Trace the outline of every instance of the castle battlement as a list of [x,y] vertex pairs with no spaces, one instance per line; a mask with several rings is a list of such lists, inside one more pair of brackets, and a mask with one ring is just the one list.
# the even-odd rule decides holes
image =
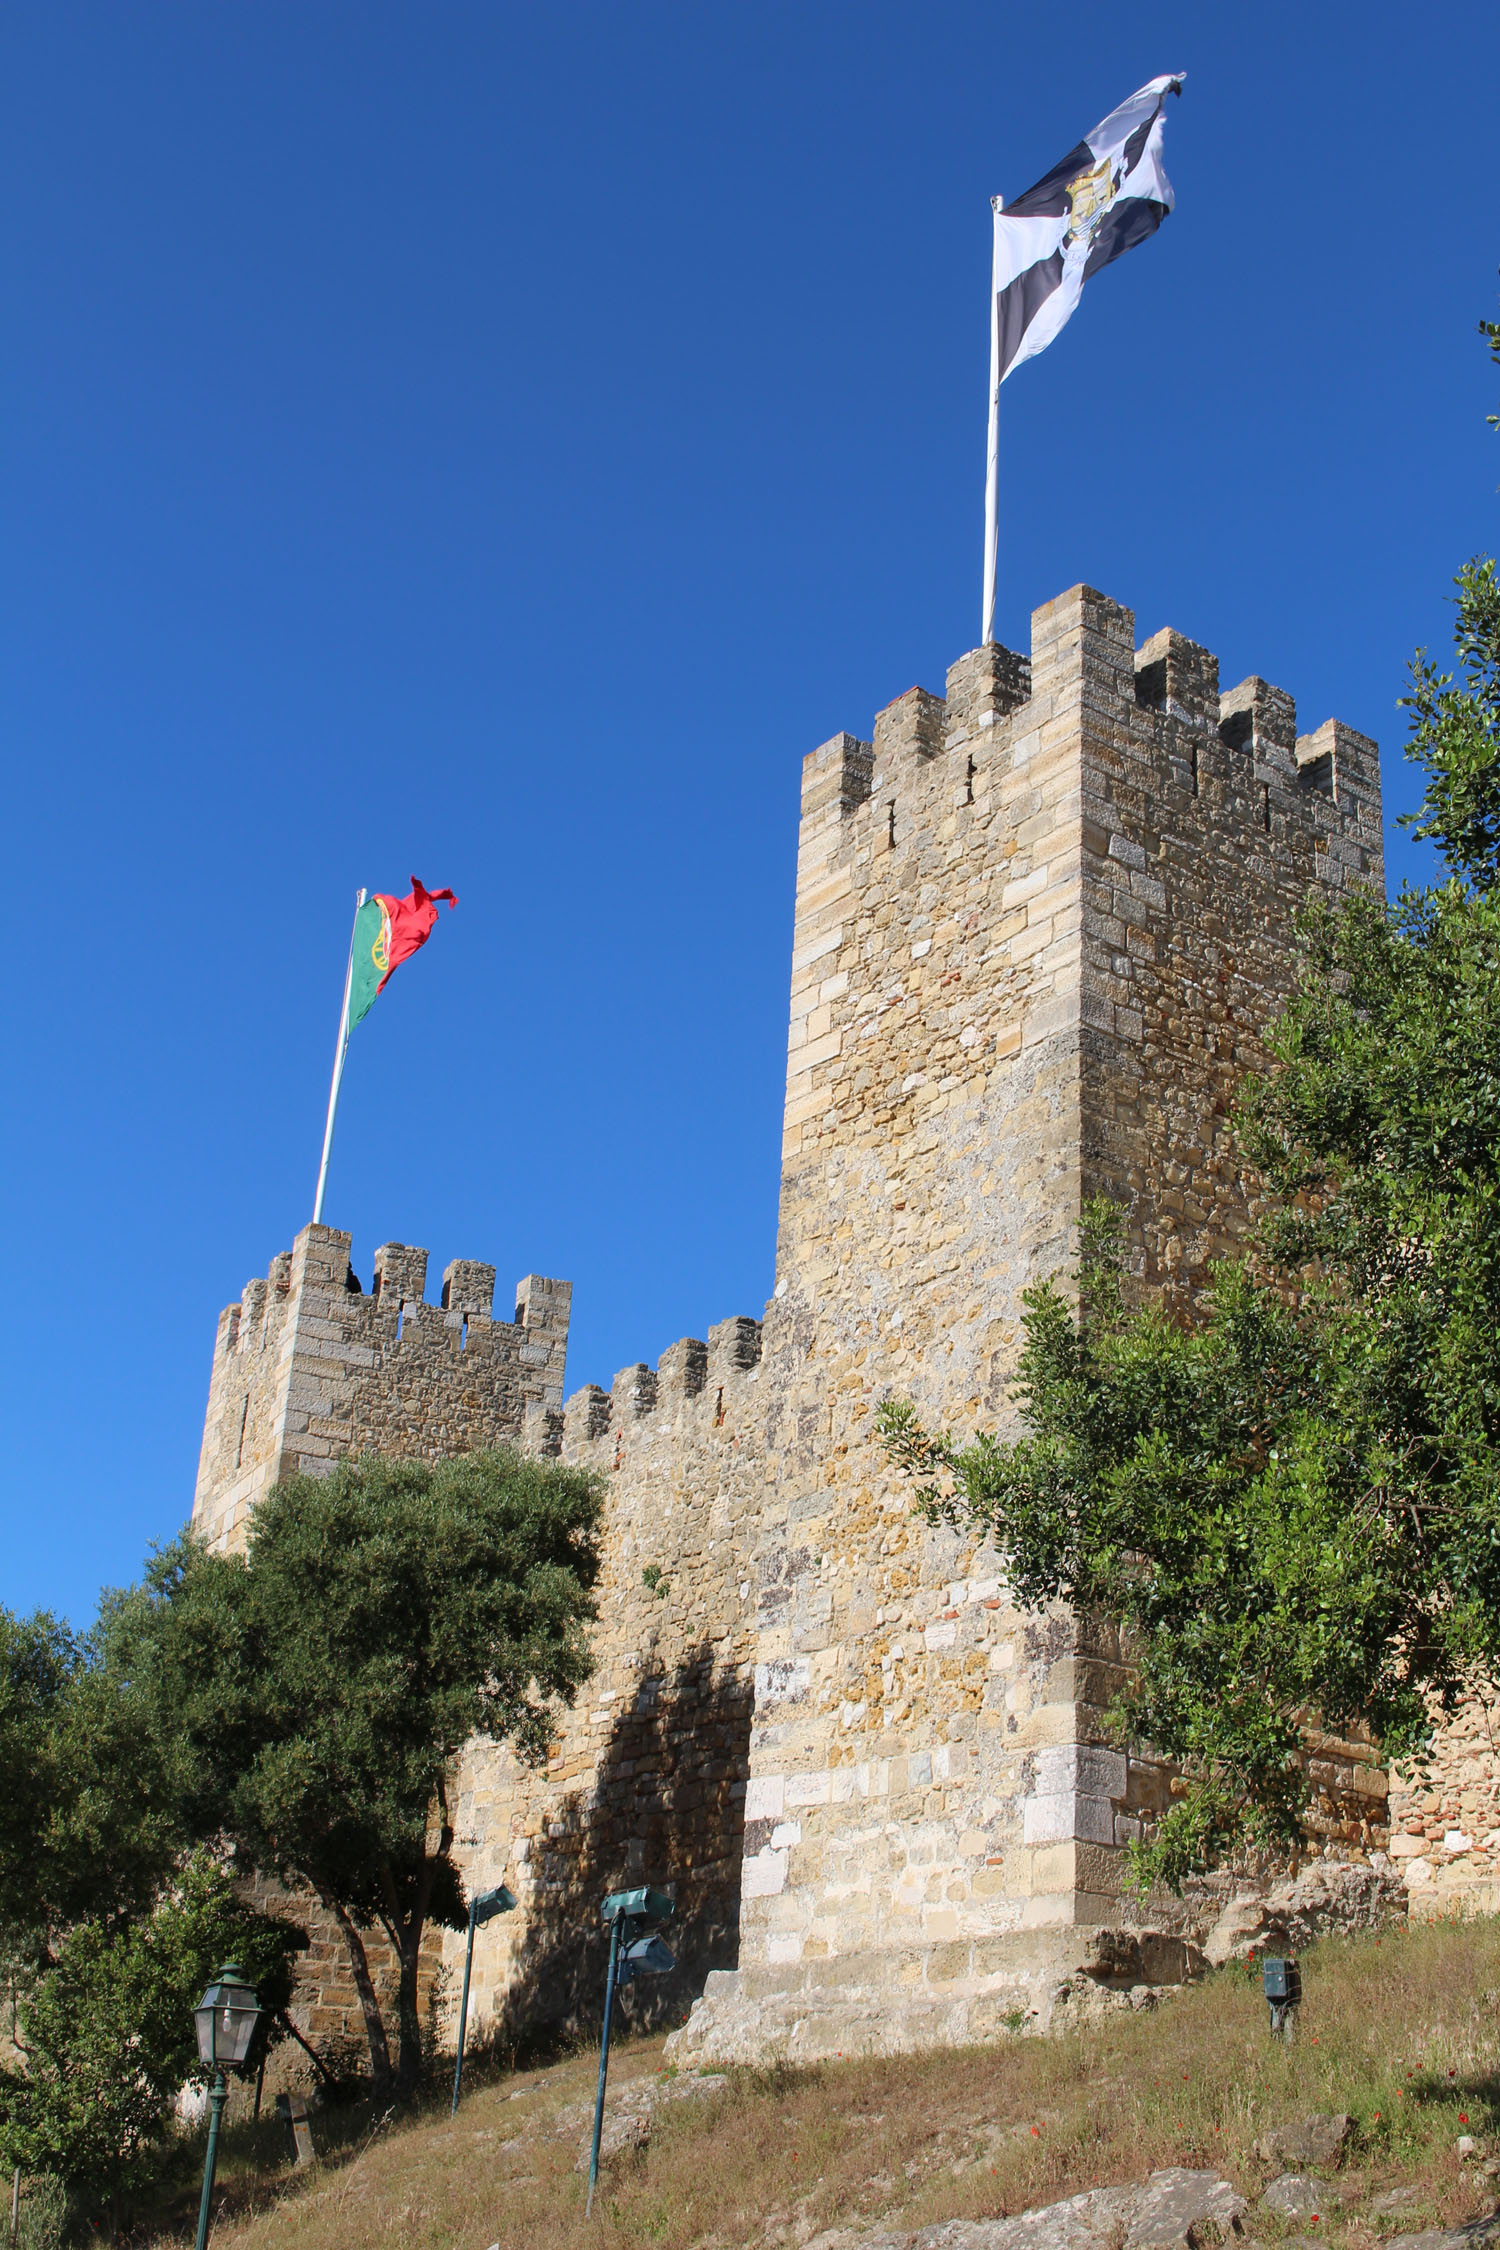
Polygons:
[[[708,1341],[684,1337],[661,1354],[654,1369],[640,1361],[618,1372],[609,1391],[590,1383],[564,1402],[556,1450],[583,1466],[596,1462],[589,1449],[612,1443],[617,1453],[630,1426],[654,1415],[670,1422],[679,1412],[696,1413],[712,1426],[722,1426],[726,1416],[726,1391],[736,1395],[741,1385],[755,1380],[761,1357],[762,1323],[747,1316],[735,1316],[710,1328]],[[619,1467],[600,1459],[595,1465]]]
[[[1134,1275],[1184,1303],[1245,1233],[1253,1192],[1231,1128],[1236,1093],[1292,983],[1298,910],[1383,880],[1377,746],[1335,719],[1301,735],[1293,696],[1255,676],[1223,693],[1215,654],[1167,628],[1138,644],[1131,610],[1080,585],[1034,611],[1028,654],[990,643],[957,657],[939,695],[918,685],[884,707],[865,738],[840,732],[803,760],[775,1286],[762,1323],[741,1315],[563,1398],[570,1287],[531,1275],[518,1286],[514,1320],[494,1318],[494,1267],[455,1259],[428,1305],[425,1251],[383,1244],[368,1295],[349,1285],[349,1236],[312,1227],[221,1316],[194,1522],[227,1543],[275,1476],[368,1449],[434,1458],[504,1438],[600,1474],[606,1489],[593,1677],[538,1776],[493,1744],[464,1755],[457,1853],[470,1888],[509,1881],[522,1908],[479,1933],[473,2003],[480,2020],[567,2016],[597,1971],[580,1942],[604,1889],[675,1877],[684,1969],[629,2002],[675,2011],[717,1969],[677,2051],[695,2058],[802,2057],[984,2036],[1020,2008],[1044,2022],[1102,1926],[1127,1921],[1122,1852],[1168,1795],[1170,1776],[1107,1734],[1123,1653],[1105,1625],[1017,1608],[993,1554],[963,1532],[919,1520],[875,1433],[880,1402],[905,1395],[939,1428],[1007,1427],[1027,1288],[1071,1265],[1084,1200],[1103,1193],[1123,1208]],[[1346,1842],[1373,1834],[1384,1782],[1354,1786]]]
[[[1217,657],[1172,628],[1164,628],[1136,648],[1133,612],[1082,585],[1035,612],[1030,656],[990,643],[959,658],[949,669],[944,697],[915,686],[877,713],[868,743],[846,732],[804,759],[803,820],[836,803],[842,816],[888,793],[930,787],[930,769],[965,753],[959,801],[972,804],[974,784],[993,785],[995,764],[1030,756],[1029,732],[1072,700],[1117,724],[1129,714],[1138,752],[1154,749],[1166,757],[1172,784],[1192,798],[1212,787],[1221,810],[1241,797],[1246,824],[1268,834],[1266,793],[1274,791],[1275,811],[1295,821],[1299,802],[1323,800],[1322,813],[1309,806],[1309,827],[1325,834],[1357,829],[1379,855],[1378,746],[1340,721],[1329,719],[1312,735],[1298,737],[1293,697],[1254,676],[1220,695]],[[975,753],[993,753],[982,775]]]
[[496,1320],[493,1311],[496,1268],[481,1261],[457,1259],[445,1267],[439,1304],[425,1302],[426,1250],[388,1242],[375,1252],[372,1290],[365,1294],[349,1261],[353,1238],[338,1229],[309,1225],[219,1319],[193,1519],[196,1530],[216,1544],[236,1544],[258,1495],[286,1474],[323,1472],[344,1455],[377,1451],[431,1458],[500,1442],[522,1443],[561,1402],[571,1295],[570,1283],[528,1274],[516,1286],[514,1320]]

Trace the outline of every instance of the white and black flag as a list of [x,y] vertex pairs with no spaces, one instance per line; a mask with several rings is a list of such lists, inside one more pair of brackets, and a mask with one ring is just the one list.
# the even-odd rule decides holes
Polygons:
[[1180,93],[1184,73],[1156,78],[1116,109],[1038,183],[1008,204],[994,200],[994,277],[998,381],[1053,340],[1076,308],[1085,281],[1155,231],[1175,201],[1163,162],[1164,107],[1168,93]]
[[1155,231],[1175,202],[1163,163],[1164,109],[1168,93],[1180,94],[1185,72],[1156,77],[1116,109],[1039,182],[1008,204],[994,197],[994,242],[991,311],[991,365],[982,640],[992,639],[998,540],[998,411],[1000,387],[1008,373],[1050,345],[1075,310],[1085,281]]

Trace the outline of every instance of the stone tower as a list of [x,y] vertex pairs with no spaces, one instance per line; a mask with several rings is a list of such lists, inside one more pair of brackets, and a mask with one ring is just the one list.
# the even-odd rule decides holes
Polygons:
[[320,1474],[344,1455],[372,1452],[438,1458],[502,1442],[525,1443],[561,1402],[572,1285],[529,1275],[517,1285],[513,1321],[494,1320],[495,1267],[457,1259],[445,1269],[439,1306],[424,1303],[427,1252],[392,1242],[375,1251],[372,1292],[364,1295],[350,1265],[351,1236],[334,1228],[312,1224],[219,1317],[192,1520],[195,1531],[215,1547],[242,1545],[255,1500],[278,1479],[296,1473]]
[[[1213,655],[1169,631],[1136,650],[1131,612],[1078,587],[1035,612],[1029,658],[989,643],[952,666],[944,699],[915,688],[878,716],[870,742],[840,734],[804,762],[776,1284],[762,1325],[739,1317],[560,1405],[567,1285],[523,1283],[515,1324],[488,1320],[492,1268],[451,1267],[444,1312],[426,1309],[395,1245],[377,1254],[378,1296],[347,1290],[348,1237],[315,1228],[222,1318],[195,1519],[216,1539],[238,1537],[256,1493],[282,1470],[364,1447],[437,1454],[503,1436],[600,1470],[609,1486],[597,1673],[538,1776],[493,1748],[473,1752],[461,1793],[460,1856],[472,1884],[509,1880],[523,1909],[486,1927],[475,1953],[479,2017],[568,2013],[578,2002],[578,1936],[615,1880],[676,1880],[686,1977],[667,2004],[707,1988],[678,2044],[684,2055],[807,2054],[978,2037],[1019,2007],[1045,2017],[1061,1983],[1122,1920],[1121,1852],[1166,1785],[1159,1771],[1108,1746],[1102,1721],[1119,1665],[1108,1635],[1014,1609],[995,1558],[918,1522],[873,1439],[877,1405],[907,1395],[938,1425],[1005,1427],[1025,1288],[1070,1264],[1083,1200],[1106,1193],[1123,1206],[1137,1278],[1185,1301],[1247,1222],[1229,1104],[1293,975],[1293,920],[1309,895],[1383,880],[1375,745],[1335,721],[1299,738],[1292,698],[1255,677],[1221,697]],[[1351,1838],[1380,1816],[1383,1777],[1347,1761]]]
[[[713,1978],[681,2046],[721,2058],[774,2048],[797,2055],[980,2037],[1019,2007],[1045,2016],[1060,1981],[1089,1958],[1098,1928],[1121,1923],[1121,1849],[1160,1797],[1165,1776],[1108,1746],[1101,1718],[1116,1683],[1118,1648],[1066,1617],[1018,1614],[992,1555],[920,1524],[872,1439],[876,1406],[909,1395],[933,1427],[1005,1426],[1025,1286],[1070,1264],[1082,1201],[1104,1193],[1124,1207],[1139,1280],[1185,1295],[1245,1227],[1247,1197],[1228,1123],[1233,1093],[1293,975],[1293,919],[1312,891],[1383,881],[1376,746],[1334,721],[1299,739],[1292,698],[1254,677],[1221,697],[1214,656],[1168,631],[1136,650],[1131,612],[1081,587],[1034,613],[1029,660],[990,644],[958,660],[943,700],[914,688],[876,719],[873,743],[838,735],[804,763],[777,1278],[765,1325],[766,1484],[758,1544],[760,1599],[738,1971]],[[1384,1780],[1354,1765],[1346,1778],[1376,1807]]]

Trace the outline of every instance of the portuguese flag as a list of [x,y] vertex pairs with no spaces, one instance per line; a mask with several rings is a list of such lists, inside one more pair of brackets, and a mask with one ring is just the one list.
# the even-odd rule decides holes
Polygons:
[[446,888],[430,892],[413,875],[410,894],[402,898],[376,893],[358,910],[354,928],[345,1037],[363,1019],[397,967],[411,957],[426,942],[437,922],[437,901],[445,901],[456,908],[456,893]]

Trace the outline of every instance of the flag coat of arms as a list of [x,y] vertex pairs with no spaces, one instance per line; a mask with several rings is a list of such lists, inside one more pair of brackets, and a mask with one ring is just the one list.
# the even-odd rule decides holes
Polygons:
[[1107,117],[1039,182],[1008,204],[994,198],[994,379],[996,387],[1010,372],[1050,344],[1076,309],[1085,281],[1156,231],[1175,201],[1163,164],[1163,114],[1168,93],[1180,93],[1184,72],[1155,78]]
[[452,908],[458,903],[453,890],[446,888],[430,892],[413,876],[409,895],[403,898],[385,894],[373,894],[357,911],[353,935],[344,1036],[364,1018],[396,968],[413,955],[428,939],[437,921],[437,901],[447,901]]

